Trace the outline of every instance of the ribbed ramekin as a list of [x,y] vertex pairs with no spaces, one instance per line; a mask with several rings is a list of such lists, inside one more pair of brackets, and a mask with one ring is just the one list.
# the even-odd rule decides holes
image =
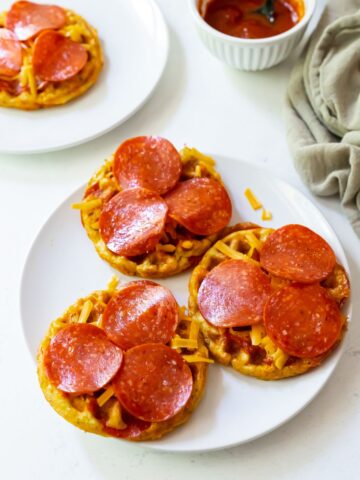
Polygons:
[[287,58],[293,49],[298,45],[313,14],[315,9],[316,0],[304,0],[305,6],[305,14],[298,24],[289,30],[281,34],[263,39],[243,39],[224,34],[218,31],[205,22],[199,12],[198,8],[199,0],[188,0],[188,2],[195,25],[199,35],[206,47],[216,58],[230,66],[241,70],[250,71],[263,70],[278,64]]

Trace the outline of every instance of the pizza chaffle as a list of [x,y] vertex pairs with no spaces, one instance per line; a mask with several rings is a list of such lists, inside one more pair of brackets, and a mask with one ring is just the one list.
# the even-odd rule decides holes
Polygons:
[[26,1],[19,1],[14,3],[8,11],[0,14],[0,106],[28,110],[32,110],[64,104],[86,92],[97,80],[103,65],[103,56],[100,41],[96,30],[91,26],[77,13],[59,6],[39,4]]
[[335,254],[325,240],[309,229],[300,225],[287,225],[275,231],[259,227],[249,229],[240,225],[239,229],[217,242],[209,249],[193,272],[190,281],[189,311],[192,318],[200,322],[206,344],[212,356],[220,363],[231,366],[241,373],[266,380],[276,380],[301,374],[319,365],[340,341],[346,328],[346,319],[340,308],[350,294],[350,286],[345,270],[336,261]]
[[160,137],[143,137],[131,138],[122,143],[112,157],[106,161],[89,182],[82,201],[73,207],[80,209],[82,223],[99,256],[122,273],[148,278],[159,278],[174,275],[194,266],[209,247],[224,233],[232,214],[231,200],[215,168],[215,161],[194,149],[186,147],[179,152],[175,148],[168,140]]
[[111,281],[107,290],[94,292],[87,297],[79,300],[60,317],[52,323],[40,347],[38,355],[38,378],[44,395],[55,411],[68,421],[81,429],[92,433],[135,441],[153,440],[161,437],[188,420],[201,398],[205,386],[207,366],[210,360],[197,324],[187,317],[167,288],[147,280],[139,280],[124,285],[117,289],[115,281]]

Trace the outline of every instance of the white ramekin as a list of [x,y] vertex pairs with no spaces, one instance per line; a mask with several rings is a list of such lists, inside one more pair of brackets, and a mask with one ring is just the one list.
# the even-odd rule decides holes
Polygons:
[[196,28],[204,44],[213,55],[223,62],[232,67],[242,70],[250,71],[263,70],[271,67],[283,61],[299,43],[314,12],[315,8],[316,0],[304,0],[305,6],[305,14],[299,23],[289,30],[279,35],[263,39],[243,39],[224,34],[218,31],[205,22],[198,10],[198,6],[199,0],[188,0],[189,5]]

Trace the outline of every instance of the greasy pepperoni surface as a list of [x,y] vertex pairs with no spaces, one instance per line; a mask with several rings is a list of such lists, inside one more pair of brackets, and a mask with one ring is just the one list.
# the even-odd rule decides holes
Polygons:
[[12,31],[5,28],[0,28],[0,75],[10,77],[20,72],[22,64],[22,55],[21,44]]
[[19,40],[24,41],[29,39],[44,30],[49,29],[58,29],[65,25],[66,21],[66,13],[61,7],[53,5],[46,5],[38,4],[26,1],[20,1],[14,3],[6,16],[6,27],[14,32]]
[[104,206],[99,220],[100,230],[100,234],[109,250],[117,254],[127,256],[133,256],[143,254],[154,250],[162,235],[165,224],[167,212],[167,206],[163,199],[157,194],[148,190],[140,188],[135,188],[120,192],[113,197]]
[[343,321],[338,305],[327,293],[325,289],[318,285],[292,285],[284,288],[272,294],[264,308],[264,322],[267,333],[277,345],[287,353],[300,358],[311,358],[322,354],[329,350],[337,341],[341,333]]
[[304,283],[312,283],[323,280],[331,273],[335,266],[336,260],[335,255],[332,249],[324,239],[311,230],[301,225],[290,224],[278,229],[270,235],[264,244],[260,253],[260,262],[262,267],[272,274],[281,277],[297,282]]
[[160,137],[142,136],[127,140],[121,144],[115,154],[114,163],[114,174],[121,188],[143,187],[161,194],[165,193],[173,188],[179,180],[182,166],[179,153],[169,141]]
[[192,372],[180,354],[174,350],[162,344],[145,344],[134,347],[124,354],[124,363],[118,374],[113,381],[115,394],[126,410],[136,417],[149,422],[158,422],[167,420],[184,408],[191,395],[193,383]]
[[208,273],[201,284],[198,295],[198,303],[199,309],[204,318],[210,323],[219,327],[231,327],[252,325],[261,322],[263,318],[263,308],[270,294],[270,280],[262,270],[256,265],[243,260],[226,260],[215,267]]
[[176,301],[169,289],[151,281],[134,281],[126,285],[117,293],[112,298],[108,304],[103,314],[102,327],[112,341],[125,350],[144,343],[166,343],[170,341],[174,334],[178,323],[178,306]]
[[119,370],[123,357],[122,350],[110,341],[102,330],[94,325],[86,324],[75,324],[66,327],[58,332],[52,339],[44,354],[44,363],[49,380],[60,390],[64,392],[80,394],[93,392],[101,388],[109,382]]
[[53,31],[45,31],[39,35],[35,41],[33,56],[33,65],[34,71],[38,78],[45,81],[63,81],[73,77],[81,71],[87,62],[88,54],[83,45],[77,43],[57,32]]
[[229,223],[232,213],[232,207],[230,199],[227,192],[223,186],[215,180],[208,178],[193,178],[180,183],[169,193],[164,197],[169,208],[169,216],[173,218],[191,232],[200,235],[210,235],[218,232]]

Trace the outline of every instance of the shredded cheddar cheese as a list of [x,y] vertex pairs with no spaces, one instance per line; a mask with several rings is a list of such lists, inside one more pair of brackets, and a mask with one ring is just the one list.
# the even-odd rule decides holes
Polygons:
[[189,363],[196,363],[200,362],[209,363],[214,363],[214,360],[204,357],[202,357],[198,355],[183,355],[184,360],[185,360]]
[[228,257],[234,259],[238,259],[253,263],[257,265],[260,263],[247,256],[247,255],[237,251],[228,246],[223,242],[219,241],[214,245],[216,249]]
[[250,231],[245,234],[246,241],[247,240],[250,245],[252,250],[257,249],[255,250],[260,251],[261,247],[261,243],[260,241],[253,232]]
[[100,199],[95,199],[91,200],[72,204],[72,208],[75,209],[82,211],[90,211],[95,209],[101,206],[102,204],[102,200]]
[[176,336],[172,339],[171,343],[171,347],[175,349],[180,348],[197,349],[198,345],[197,339],[192,339],[182,338],[178,336]]
[[244,193],[249,203],[254,210],[257,210],[261,208],[262,206],[262,205],[251,190],[250,188],[247,188]]
[[268,221],[272,220],[272,213],[269,211],[265,209],[263,209],[262,212],[262,217],[261,217],[263,221]]
[[119,280],[117,276],[115,275],[114,274],[108,283],[107,286],[107,290],[111,293],[115,291],[119,283]]
[[111,386],[105,390],[97,399],[97,402],[99,406],[100,407],[104,406],[110,398],[112,398],[115,392],[112,386]]
[[200,324],[196,321],[194,319],[191,323],[190,327],[189,338],[197,341],[199,333],[200,328]]
[[81,311],[79,318],[78,323],[86,323],[92,310],[93,306],[92,302],[89,300],[87,300],[84,304]]
[[195,157],[196,158],[201,162],[205,164],[208,167],[214,167],[215,165],[215,161],[211,157],[207,156],[199,151],[197,149],[188,147],[184,147],[180,152],[181,156],[182,156],[183,160],[187,161],[188,160]]

